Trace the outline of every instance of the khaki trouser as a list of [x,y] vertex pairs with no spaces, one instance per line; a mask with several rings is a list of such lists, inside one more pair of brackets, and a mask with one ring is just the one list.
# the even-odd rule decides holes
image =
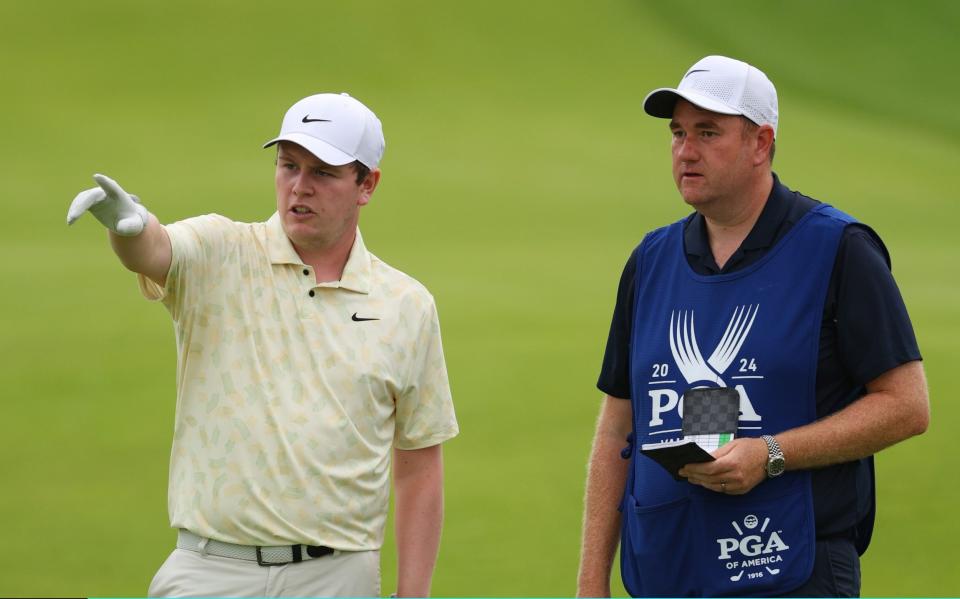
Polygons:
[[174,549],[154,577],[148,591],[148,597],[380,597],[380,551],[338,552],[323,557],[277,566],[260,566],[254,561],[216,556],[186,549]]

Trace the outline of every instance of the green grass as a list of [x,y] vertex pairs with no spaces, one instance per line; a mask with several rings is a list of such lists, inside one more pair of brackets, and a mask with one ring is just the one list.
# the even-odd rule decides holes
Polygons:
[[[643,116],[639,102],[654,87],[676,84],[686,67],[708,53],[729,53],[761,66],[779,87],[781,114],[776,170],[787,184],[849,211],[877,229],[886,241],[925,356],[934,411],[929,433],[879,455],[879,514],[875,540],[863,563],[864,595],[954,596],[960,593],[952,476],[960,388],[951,375],[960,330],[960,287],[956,279],[960,113],[954,61],[960,53],[960,5],[950,2],[726,2],[722,8],[698,2],[398,2],[332,3],[53,1],[0,3],[4,209],[0,230],[2,416],[0,595],[141,595],[174,541],[166,519],[166,472],[172,424],[175,368],[172,329],[164,309],[140,300],[134,279],[113,260],[100,227],[88,217],[67,229],[65,208],[94,172],[106,172],[134,192],[164,221],[215,211],[243,221],[267,217],[272,204],[271,154],[258,146],[275,133],[286,106],[311,92],[348,90],[382,116],[387,140],[383,183],[361,221],[371,251],[426,283],[437,298],[462,435],[445,447],[447,518],[433,593],[442,596],[564,596],[574,592],[585,465],[600,397],[595,385],[620,269],[645,231],[685,214],[670,178],[666,123]],[[395,556],[389,539],[384,551],[384,591],[395,588]]]

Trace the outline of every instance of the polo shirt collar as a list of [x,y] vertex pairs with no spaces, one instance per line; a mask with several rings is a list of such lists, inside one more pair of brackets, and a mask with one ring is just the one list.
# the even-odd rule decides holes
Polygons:
[[[371,257],[365,246],[359,229],[357,229],[355,239],[341,277],[340,281],[320,284],[324,286],[337,287],[360,293],[369,294],[371,287]],[[289,264],[303,266],[304,262],[297,253],[282,227],[279,214],[275,212],[266,223],[267,239],[267,251],[272,264]]]
[[[759,217],[751,230],[734,255],[746,250],[757,250],[771,247],[776,239],[777,233],[788,214],[789,204],[786,197],[791,191],[781,184],[777,175],[773,172],[773,186]],[[701,214],[695,212],[690,218],[684,232],[684,246],[687,254],[701,261],[708,259],[710,264],[715,264],[709,242],[705,220]]]
[[350,254],[344,268],[339,287],[360,293],[369,294],[371,287],[371,274],[372,268],[370,255],[365,246],[358,227]]

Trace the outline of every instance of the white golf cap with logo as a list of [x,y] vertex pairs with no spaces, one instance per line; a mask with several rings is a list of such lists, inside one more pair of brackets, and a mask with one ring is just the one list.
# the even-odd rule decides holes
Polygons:
[[674,107],[678,98],[682,98],[702,109],[722,114],[741,115],[758,125],[771,125],[776,138],[778,119],[778,104],[776,90],[772,83],[762,71],[744,62],[723,56],[707,56],[690,67],[676,88],[659,88],[649,93],[643,101],[644,110],[652,116],[660,118],[672,118]]
[[262,146],[267,148],[281,141],[288,141],[298,144],[329,165],[338,166],[358,161],[371,169],[376,168],[382,158],[385,146],[381,122],[372,111],[359,101],[346,94],[323,93],[310,96],[299,100],[285,114],[279,135]]

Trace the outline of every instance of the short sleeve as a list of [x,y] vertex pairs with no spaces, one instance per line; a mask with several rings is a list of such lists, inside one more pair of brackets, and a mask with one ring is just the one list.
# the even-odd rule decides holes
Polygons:
[[230,236],[234,223],[225,217],[219,215],[211,214],[191,218],[164,226],[171,243],[171,265],[166,278],[165,285],[161,286],[143,275],[138,275],[138,281],[141,293],[148,300],[162,302],[177,321],[189,294],[198,291],[196,283],[223,263],[224,249],[229,243]]
[[921,358],[916,338],[905,304],[891,270],[887,252],[881,240],[868,227],[853,225],[846,230],[838,253],[837,274],[836,320],[839,356],[844,368],[856,384],[863,385],[895,367]]
[[630,256],[622,272],[601,370],[597,385],[600,390],[610,396],[625,399],[631,399],[630,378],[630,346],[634,309],[638,254],[639,247]]
[[439,320],[435,304],[428,296],[419,328],[412,345],[411,363],[406,383],[396,400],[396,425],[394,443],[396,448],[407,450],[424,448],[441,443],[457,435],[459,430],[454,410],[440,334]]

